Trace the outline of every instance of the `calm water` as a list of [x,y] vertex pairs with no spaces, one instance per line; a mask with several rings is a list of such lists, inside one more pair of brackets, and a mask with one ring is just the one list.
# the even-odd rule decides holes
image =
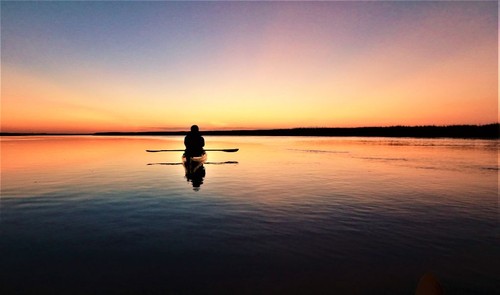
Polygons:
[[208,148],[241,148],[237,153],[210,152],[205,169],[206,175],[198,191],[185,179],[179,153],[146,153],[145,149],[182,149],[182,137],[3,137],[1,141],[0,279],[1,293],[104,294],[188,294],[213,293],[244,294],[413,294],[420,275],[430,271],[438,277],[448,294],[498,294],[500,246],[498,224],[498,141],[478,140],[426,139],[269,137],[206,137]]

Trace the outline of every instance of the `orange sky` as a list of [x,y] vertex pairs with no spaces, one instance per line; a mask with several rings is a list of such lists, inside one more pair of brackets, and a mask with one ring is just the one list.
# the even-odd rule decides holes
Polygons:
[[180,130],[197,123],[203,129],[233,129],[354,126],[483,124],[498,122],[498,3],[494,2],[265,2],[136,2],[132,3],[102,2],[2,2],[2,39],[1,132],[71,132]]

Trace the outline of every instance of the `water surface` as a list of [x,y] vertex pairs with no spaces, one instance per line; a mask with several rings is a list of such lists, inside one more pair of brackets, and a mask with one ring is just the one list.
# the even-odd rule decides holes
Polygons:
[[438,277],[448,294],[493,294],[498,291],[500,247],[498,241],[498,140],[361,138],[275,137],[206,137],[207,148],[241,148],[237,153],[210,152],[205,167],[206,175],[198,191],[186,180],[179,153],[145,153],[146,149],[182,149],[182,137],[56,137],[1,137],[0,284],[2,293],[103,294],[184,294],[217,293],[240,294],[413,294],[420,275],[430,271]]

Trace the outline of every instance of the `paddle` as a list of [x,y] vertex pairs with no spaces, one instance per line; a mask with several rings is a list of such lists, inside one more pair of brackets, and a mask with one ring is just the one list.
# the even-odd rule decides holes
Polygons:
[[[236,161],[227,161],[223,162],[205,162],[204,164],[216,165],[233,164],[238,164],[238,162]],[[167,162],[163,163],[149,163],[146,165],[182,165],[185,163],[177,162]]]
[[[205,151],[214,151],[231,152],[236,152],[240,149],[236,148],[234,149],[205,149]],[[148,152],[183,152],[186,150],[177,150],[171,149],[173,150],[145,150]]]

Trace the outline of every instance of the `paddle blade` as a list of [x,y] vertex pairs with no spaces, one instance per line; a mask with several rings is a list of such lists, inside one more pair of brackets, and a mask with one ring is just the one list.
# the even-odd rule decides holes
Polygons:
[[234,149],[205,149],[205,151],[215,151],[230,152],[236,152],[240,150],[237,148]]
[[146,152],[183,152],[186,150],[146,150]]

